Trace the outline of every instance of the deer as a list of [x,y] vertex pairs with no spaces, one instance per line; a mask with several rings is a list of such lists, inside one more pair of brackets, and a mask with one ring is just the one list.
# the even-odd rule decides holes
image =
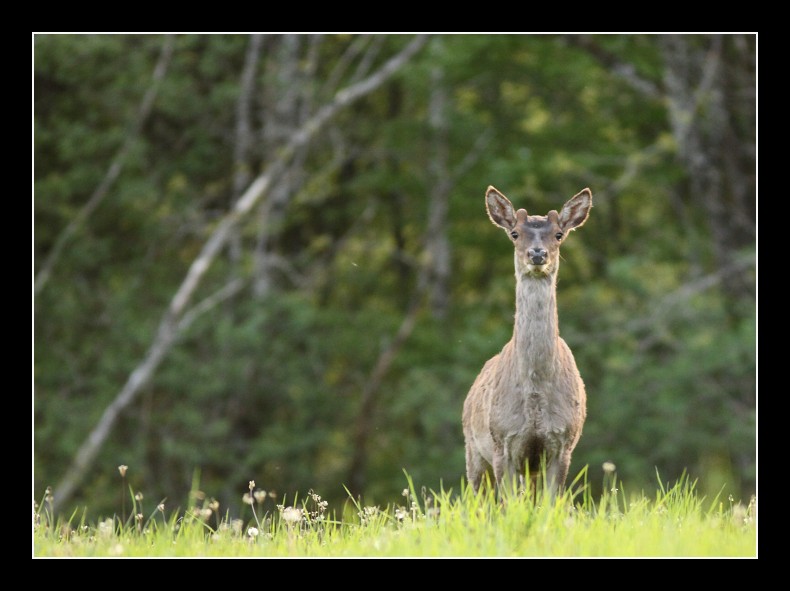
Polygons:
[[551,209],[546,216],[531,215],[524,209],[515,210],[509,199],[493,186],[489,186],[485,195],[486,210],[491,221],[506,232],[513,244],[516,285],[516,310],[512,337],[497,355],[487,361],[470,388],[463,406],[462,422],[465,444],[466,476],[476,494],[493,469],[494,482],[501,497],[506,490],[524,491],[528,478],[534,495],[540,473],[544,475],[544,484],[552,500],[564,490],[572,453],[580,438],[586,417],[586,391],[571,350],[559,334],[556,285],[560,258],[560,247],[570,232],[584,225],[592,206],[592,193],[587,187],[567,201],[560,212]]

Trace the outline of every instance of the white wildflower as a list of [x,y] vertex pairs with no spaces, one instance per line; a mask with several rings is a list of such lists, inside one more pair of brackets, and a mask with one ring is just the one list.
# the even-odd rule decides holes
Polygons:
[[285,522],[290,524],[294,524],[302,520],[303,516],[303,512],[302,509],[293,507],[286,507],[282,510],[281,517]]

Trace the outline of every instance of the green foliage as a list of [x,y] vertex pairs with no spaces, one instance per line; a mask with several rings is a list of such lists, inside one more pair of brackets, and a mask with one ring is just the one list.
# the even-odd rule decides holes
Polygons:
[[[613,461],[624,479],[644,489],[657,469],[673,481],[686,471],[700,475],[710,497],[724,487],[738,498],[749,498],[756,488],[756,299],[753,246],[722,259],[710,203],[691,191],[665,100],[644,95],[618,72],[628,71],[662,90],[667,66],[660,36],[594,35],[597,53],[571,37],[552,35],[454,35],[436,37],[386,85],[348,107],[299,156],[275,189],[286,185],[288,197],[277,205],[266,201],[241,223],[195,294],[193,305],[235,279],[245,287],[203,314],[181,335],[146,387],[118,421],[70,506],[89,507],[89,518],[111,514],[119,499],[107,476],[120,464],[130,465],[129,485],[152,498],[184,498],[191,489],[194,470],[232,517],[245,512],[240,493],[251,478],[290,497],[315,487],[333,504],[344,503],[364,391],[423,284],[430,209],[445,173],[451,184],[444,230],[450,247],[449,306],[443,316],[424,306],[375,393],[368,438],[364,501],[387,506],[405,470],[436,491],[465,472],[460,417],[464,396],[485,360],[500,350],[512,332],[514,286],[511,248],[504,234],[486,218],[482,194],[491,183],[532,213],[545,214],[588,185],[595,196],[591,218],[564,246],[558,293],[560,326],[588,387],[588,419],[571,469]],[[34,485],[40,491],[62,478],[77,450],[148,350],[168,305],[205,241],[234,201],[235,174],[243,168],[253,176],[276,159],[281,144],[264,139],[290,124],[289,104],[312,114],[338,90],[374,69],[408,41],[403,36],[299,36],[291,75],[283,36],[264,37],[250,110],[253,142],[238,162],[237,116],[248,35],[180,35],[157,98],[104,201],[77,230],[34,302]],[[152,35],[36,35],[34,41],[34,259],[37,273],[59,236],[95,191],[129,133],[165,39]],[[737,82],[751,67],[735,40],[725,46],[727,80]],[[741,92],[729,107],[748,148],[752,108]],[[444,140],[438,139],[431,112],[438,83],[446,90]],[[732,215],[740,242],[755,230],[753,210]],[[446,147],[448,169],[441,173],[437,145]],[[262,273],[261,251],[272,255],[269,271]],[[732,283],[731,265],[739,269],[741,288]],[[620,60],[632,69],[618,70],[605,60]],[[591,477],[591,489],[601,491],[602,477]],[[688,50],[707,47],[696,37]]]

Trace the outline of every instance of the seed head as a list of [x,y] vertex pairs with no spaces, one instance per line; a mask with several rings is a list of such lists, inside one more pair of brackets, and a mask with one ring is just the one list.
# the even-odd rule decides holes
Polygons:
[[126,478],[125,477],[128,467],[127,465],[119,465],[118,468],[120,474],[122,478]]
[[281,515],[283,520],[290,524],[294,524],[302,520],[303,514],[301,508],[289,507],[285,507],[283,510]]

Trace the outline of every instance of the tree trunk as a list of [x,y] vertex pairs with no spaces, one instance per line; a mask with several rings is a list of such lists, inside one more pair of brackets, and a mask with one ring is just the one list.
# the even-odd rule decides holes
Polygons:
[[[291,34],[277,37],[273,54],[274,58],[268,65],[269,75],[264,97],[262,139],[264,161],[270,161],[276,159],[281,147],[308,118],[312,109],[312,77],[315,71],[317,57],[316,52],[320,39],[317,35],[307,36]],[[278,266],[275,250],[277,238],[281,231],[288,204],[305,180],[304,164],[308,147],[305,143],[295,154],[277,186],[273,187],[259,211],[259,226],[255,254],[255,276],[252,289],[257,297],[264,297],[272,289],[274,269]]]
[[[753,48],[749,39],[734,39],[728,36],[703,36],[670,35],[660,38],[665,64],[664,82],[667,94],[670,123],[677,144],[678,158],[688,173],[690,198],[701,201],[706,213],[717,268],[726,269],[737,257],[738,251],[753,244],[756,236],[756,219],[755,215],[756,187],[754,181],[756,122],[755,116]],[[753,282],[743,275],[726,274],[723,283],[724,288],[736,301],[753,293]]]
[[[237,200],[252,179],[253,160],[252,156],[254,140],[252,117],[252,110],[256,85],[255,80],[264,39],[263,35],[256,34],[250,36],[241,77],[239,95],[236,106],[236,115],[233,172],[233,185],[230,206]],[[234,274],[237,272],[235,268],[242,256],[241,239],[237,232],[233,232],[228,241],[228,251]]]
[[664,59],[663,88],[640,75],[634,65],[607,50],[590,35],[565,36],[568,43],[582,49],[649,100],[663,100],[667,103],[669,121],[677,148],[677,158],[688,174],[688,199],[702,203],[710,233],[715,266],[723,273],[722,289],[731,297],[728,302],[754,297],[754,281],[748,276],[738,276],[726,272],[740,250],[754,246],[756,235],[756,35],[664,35],[657,38]]
[[82,444],[60,482],[56,485],[53,512],[59,511],[79,487],[123,411],[128,407],[151,378],[181,332],[186,329],[195,317],[236,292],[241,284],[233,282],[191,309],[187,309],[195,291],[218,254],[225,246],[232,231],[241,220],[246,218],[272,186],[276,184],[294,154],[309,142],[339,112],[361,97],[377,89],[424,46],[428,37],[420,35],[416,37],[397,54],[385,62],[382,67],[366,78],[341,90],[288,138],[275,161],[271,162],[238,199],[231,210],[221,219],[195,259],[161,319],[159,327],[143,360],[131,373],[118,394],[105,409],[97,424]]
[[447,236],[449,195],[452,183],[449,167],[449,148],[447,112],[447,91],[441,66],[435,66],[431,73],[431,91],[429,109],[429,124],[432,132],[433,156],[430,165],[433,188],[430,192],[426,246],[427,257],[425,275],[428,285],[431,312],[436,319],[446,319],[449,307],[450,255],[450,244]]

